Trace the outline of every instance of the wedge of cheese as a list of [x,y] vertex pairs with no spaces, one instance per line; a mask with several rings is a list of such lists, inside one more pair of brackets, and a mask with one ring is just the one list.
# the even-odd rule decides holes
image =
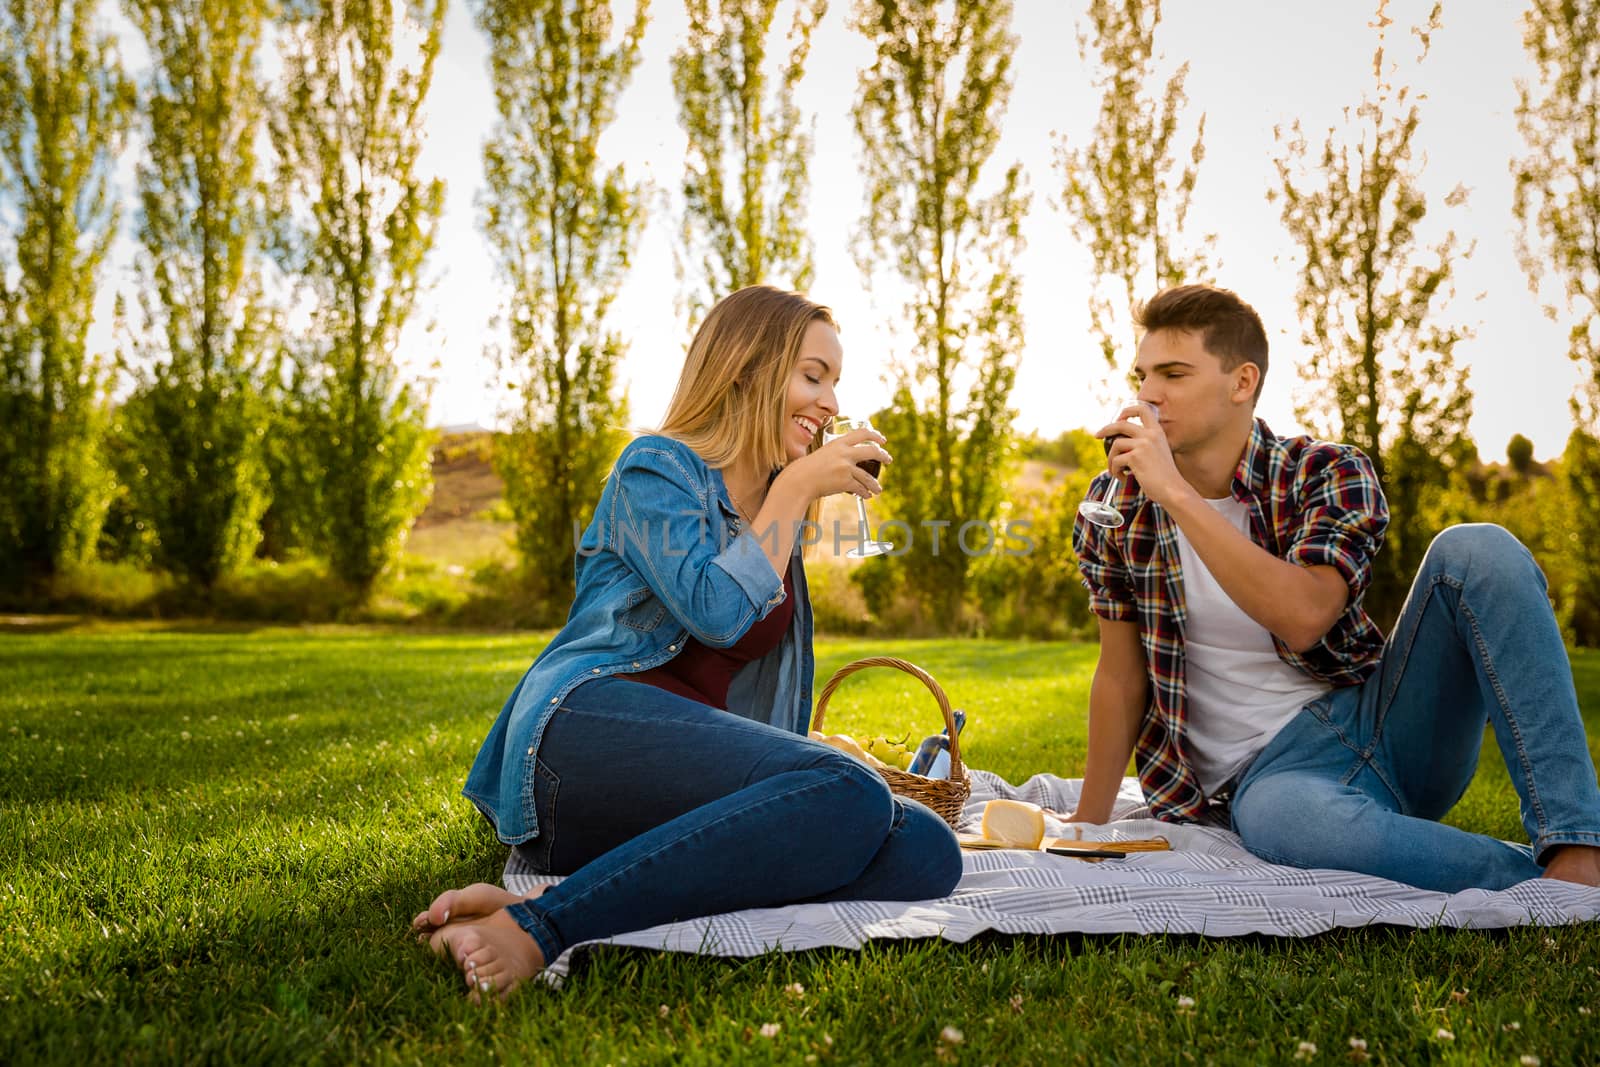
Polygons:
[[987,802],[982,818],[981,831],[985,839],[1002,843],[1007,847],[1037,849],[1042,842],[1046,827],[1041,809],[1035,805],[1007,799],[995,799]]

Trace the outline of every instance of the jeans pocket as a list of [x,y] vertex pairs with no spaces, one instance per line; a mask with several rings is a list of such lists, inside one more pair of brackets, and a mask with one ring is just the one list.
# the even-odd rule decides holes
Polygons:
[[520,856],[539,874],[551,874],[551,860],[557,832],[556,815],[560,781],[559,776],[540,759],[534,758],[534,803],[539,832],[532,838],[516,846]]
[[1333,727],[1332,700],[1332,694],[1330,693],[1313,700],[1303,706],[1302,711],[1310,714],[1326,726]]

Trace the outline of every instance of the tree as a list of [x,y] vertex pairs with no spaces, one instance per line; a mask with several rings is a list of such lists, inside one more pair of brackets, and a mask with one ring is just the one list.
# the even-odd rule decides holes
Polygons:
[[[1536,81],[1519,80],[1518,125],[1530,154],[1511,163],[1515,182],[1514,209],[1520,223],[1519,258],[1536,294],[1551,286],[1557,294],[1546,302],[1546,314],[1569,325],[1569,355],[1582,369],[1582,384],[1571,402],[1575,429],[1566,451],[1564,467],[1580,529],[1593,531],[1600,520],[1600,130],[1594,118],[1600,105],[1600,4],[1590,0],[1533,0],[1524,15],[1524,47],[1539,73]],[[1600,604],[1600,549],[1591,537],[1576,549],[1577,600],[1585,604]],[[1586,645],[1600,644],[1600,611],[1583,611],[1572,617],[1576,639]]]
[[1065,137],[1058,139],[1055,158],[1064,180],[1062,199],[1076,234],[1092,255],[1096,284],[1089,297],[1091,323],[1108,365],[1117,366],[1120,345],[1137,341],[1132,314],[1139,300],[1204,273],[1215,235],[1207,235],[1188,251],[1183,250],[1183,230],[1204,152],[1205,115],[1201,114],[1187,163],[1179,168],[1173,154],[1182,110],[1188,102],[1184,88],[1189,66],[1184,62],[1168,80],[1159,101],[1146,89],[1156,67],[1155,34],[1161,19],[1161,0],[1091,0],[1087,14],[1093,33],[1079,32],[1078,49],[1086,65],[1098,54],[1100,109],[1092,140],[1081,149],[1071,150]]
[[1526,478],[1530,473],[1533,461],[1533,444],[1531,440],[1519,433],[1513,435],[1508,443],[1506,451],[1508,462],[1513,471],[1520,477]]
[[813,30],[826,12],[828,0],[799,0],[795,7],[789,54],[770,100],[766,48],[778,0],[687,0],[688,35],[672,60],[673,83],[688,144],[684,181],[685,211],[681,236],[691,318],[697,321],[720,297],[757,282],[804,290],[809,287],[813,271],[811,243],[803,227],[809,186],[807,170],[813,139],[794,101],[794,91],[803,75]]
[[1083,429],[1066,430],[1051,445],[1051,455],[1044,460],[1043,485],[1030,488],[1015,485],[1009,499],[1001,504],[1001,515],[1006,519],[1004,547],[974,560],[971,586],[988,635],[1048,639],[1093,639],[1097,629],[1072,542],[1078,507],[1088,494],[1092,480],[1106,466],[1102,442]]
[[8,44],[0,54],[0,230],[7,234],[0,246],[0,590],[18,591],[28,579],[44,579],[85,562],[93,553],[113,487],[99,448],[108,404],[109,368],[88,350],[87,337],[105,260],[121,215],[111,187],[112,173],[130,119],[132,95],[110,36],[93,30],[96,5],[88,0],[8,0],[0,6],[0,35]]
[[917,355],[897,369],[898,383],[889,409],[876,418],[898,460],[887,476],[888,502],[916,539],[915,548],[882,571],[917,592],[942,627],[958,625],[970,558],[956,538],[966,521],[989,523],[1001,498],[1013,413],[1008,405],[1024,334],[1015,261],[1024,244],[1020,225],[1029,205],[1020,164],[1011,165],[987,195],[981,178],[998,142],[1011,87],[1011,60],[1015,50],[1010,0],[858,0],[852,24],[872,41],[876,58],[860,75],[855,117],[868,200],[856,245],[857,262],[868,281],[882,268],[909,292],[905,307]]
[[1576,426],[1569,436],[1563,455],[1561,478],[1570,521],[1570,533],[1563,546],[1570,563],[1570,571],[1567,621],[1574,642],[1585,647],[1600,645],[1600,583],[1593,544],[1593,523],[1600,509],[1600,437]]
[[422,111],[440,46],[446,0],[417,0],[400,9],[390,0],[290,0],[284,11],[283,57],[286,94],[271,124],[280,161],[281,202],[296,208],[281,248],[284,266],[311,294],[310,327],[299,340],[299,391],[306,396],[302,453],[319,476],[319,544],[337,575],[364,597],[397,559],[407,534],[427,501],[430,484],[425,390],[403,379],[396,349],[414,313],[425,264],[444,204],[444,182],[417,174],[417,162],[425,140]]
[[143,442],[143,475],[131,489],[139,509],[155,527],[155,561],[187,582],[206,588],[250,556],[259,538],[258,521],[268,500],[260,447],[268,419],[257,375],[274,323],[262,288],[267,207],[256,156],[266,108],[255,65],[266,25],[266,0],[126,0],[127,11],[149,50],[153,67],[141,101],[149,157],[139,165],[138,270],[143,325],[133,343],[139,386],[121,412],[134,440]]
[[586,524],[622,438],[627,405],[615,392],[615,378],[626,344],[604,324],[644,221],[643,194],[621,167],[607,168],[598,157],[598,142],[614,117],[616,101],[637,63],[649,0],[638,0],[633,23],[613,48],[610,0],[483,0],[476,19],[490,40],[490,70],[499,118],[484,151],[487,183],[482,220],[501,275],[509,285],[509,340],[495,351],[499,372],[518,398],[506,433],[497,442],[496,465],[503,478],[529,592],[552,612],[564,608],[572,592],[574,531]]
[[269,409],[262,454],[270,499],[259,520],[261,538],[255,550],[257,557],[281,563],[307,557],[326,551],[328,519],[324,488],[328,473],[323,455],[328,449],[325,420],[320,415],[325,406],[314,376],[319,370],[307,339],[285,338],[264,372],[264,398]]
[[[1388,20],[1384,0],[1378,7],[1379,40],[1373,63],[1375,90],[1365,96],[1343,132],[1333,128],[1313,155],[1297,122],[1288,134],[1279,130],[1278,185],[1268,196],[1282,201],[1282,221],[1301,253],[1296,301],[1309,358],[1302,370],[1310,399],[1300,406],[1299,417],[1322,434],[1360,447],[1370,458],[1390,503],[1391,521],[1385,547],[1378,559],[1367,605],[1382,620],[1397,611],[1437,526],[1431,515],[1437,495],[1474,451],[1467,429],[1472,400],[1465,369],[1454,364],[1453,347],[1468,333],[1463,327],[1441,324],[1439,306],[1447,303],[1458,241],[1452,231],[1425,248],[1418,233],[1429,207],[1418,183],[1420,165],[1412,159],[1412,142],[1421,114],[1408,86],[1393,87],[1385,58]],[[1437,4],[1424,25],[1415,31],[1425,59],[1431,35],[1440,26]],[[1444,199],[1448,207],[1458,205],[1466,195],[1460,188]]]

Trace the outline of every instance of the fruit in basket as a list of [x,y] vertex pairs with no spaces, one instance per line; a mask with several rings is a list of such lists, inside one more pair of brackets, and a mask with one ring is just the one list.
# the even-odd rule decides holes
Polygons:
[[865,747],[869,753],[887,765],[903,770],[907,768],[914,754],[907,747],[908,735],[896,741],[883,736],[875,736],[867,739]]
[[813,730],[807,736],[836,748],[875,767],[890,767],[906,770],[915,754],[907,746],[909,735],[894,739],[879,735],[866,738],[860,741],[847,734],[827,734]]
[[871,766],[884,766],[883,761],[874,756],[862,747],[853,737],[843,734],[824,734],[818,731],[810,731],[809,737],[836,748]]

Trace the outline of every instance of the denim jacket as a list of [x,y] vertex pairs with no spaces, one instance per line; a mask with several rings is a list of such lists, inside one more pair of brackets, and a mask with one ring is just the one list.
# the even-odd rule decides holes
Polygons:
[[[709,647],[728,648],[787,596],[753,532],[743,529],[720,474],[683,443],[650,434],[631,442],[619,457],[577,550],[575,598],[566,624],[528,669],[500,712],[471,769],[463,792],[490,820],[503,843],[517,844],[535,837],[539,830],[534,808],[535,758],[545,727],[567,694],[587,679],[646,671],[675,658],[690,635]],[[798,542],[790,565],[796,601],[792,623],[777,649],[741,668],[730,685],[727,704],[731,712],[803,735],[810,726],[813,670],[813,622]]]

